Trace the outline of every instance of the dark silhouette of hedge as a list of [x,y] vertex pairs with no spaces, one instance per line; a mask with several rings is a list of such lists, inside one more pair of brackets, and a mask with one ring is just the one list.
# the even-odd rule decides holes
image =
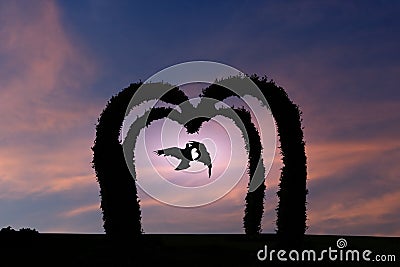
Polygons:
[[[16,245],[20,248],[28,245],[35,241],[38,236],[39,236],[39,232],[35,229],[27,228],[22,228],[17,231],[10,226],[6,227],[5,227],[0,230],[0,237],[3,245],[12,247]],[[1,243],[0,246],[1,248]]]
[[[276,85],[273,81],[269,81],[266,76],[261,78],[256,75],[249,77],[259,88],[269,104],[272,113],[276,123],[280,144],[283,165],[281,174],[278,194],[279,200],[279,204],[277,208],[277,232],[280,237],[289,241],[301,239],[307,228],[306,222],[307,218],[306,209],[306,196],[309,192],[306,188],[307,172],[305,149],[305,145],[301,123],[301,113],[297,105],[292,102],[283,88]],[[203,96],[217,99],[223,101],[230,96],[238,96],[228,89],[217,85],[212,85],[203,91]],[[254,208],[256,216],[251,218],[245,214],[245,224],[255,225],[248,220],[262,219],[259,216],[259,209]],[[246,200],[247,205],[255,205],[249,196],[253,193],[248,193]],[[260,197],[258,197],[255,203],[260,204]],[[258,188],[254,193],[262,189]],[[250,155],[255,157],[253,153]]]
[[95,170],[98,182],[100,186],[101,206],[103,213],[103,219],[105,232],[111,236],[115,237],[134,236],[142,233],[141,222],[141,215],[135,182],[126,166],[122,147],[119,141],[120,132],[125,115],[125,111],[133,95],[140,86],[140,83],[136,83],[125,89],[115,96],[112,97],[100,116],[96,128],[96,139],[92,148],[93,152],[93,159],[92,163]]
[[8,227],[2,227],[4,228],[0,229],[0,234],[14,234],[31,235],[35,235],[40,233],[35,229],[29,228],[21,228],[17,231],[10,226],[6,226]]
[[306,195],[309,193],[306,187],[307,173],[307,169],[305,149],[305,144],[303,137],[301,113],[297,105],[292,102],[282,87],[278,87],[273,81],[269,81],[266,77],[260,78],[257,76],[252,76],[251,78],[261,90],[269,104],[276,123],[280,144],[283,165],[281,174],[278,194],[279,200],[279,204],[277,208],[277,233],[282,239],[289,240],[300,240],[303,236],[307,228],[306,222],[307,218],[306,207]]
[[[119,141],[123,121],[125,117],[125,113],[129,103],[134,94],[142,84],[135,82],[110,99],[100,116],[96,128],[96,137],[94,142],[92,167],[94,168],[100,188],[101,204],[105,232],[112,237],[123,238],[127,238],[136,236],[142,232],[141,221],[141,214],[136,185],[129,170],[126,165],[122,146]],[[163,96],[162,100],[168,103],[177,104],[188,99],[178,88],[174,88]],[[152,116],[157,115],[153,112]]]
[[[256,190],[252,192],[248,192],[245,198],[246,203],[245,208],[245,214],[243,220],[244,229],[246,234],[256,234],[260,233],[262,229],[261,225],[264,208],[264,198],[266,186],[263,182]],[[246,131],[248,135],[249,140],[248,163],[248,172],[250,179],[249,184],[253,178],[261,156],[262,151],[262,147],[260,139],[259,133],[255,126],[252,122],[250,113],[244,109],[234,109],[239,116],[242,121],[245,125]],[[265,176],[265,169],[263,165],[261,167],[263,176]]]
[[[99,120],[97,127],[95,144],[93,148],[94,155],[93,163],[101,190],[101,207],[103,211],[104,226],[106,233],[114,236],[125,235],[136,235],[141,233],[140,210],[135,184],[126,165],[122,146],[118,141],[123,120],[130,100],[141,84],[137,83],[130,86],[109,101]],[[277,125],[283,164],[278,195],[280,200],[277,210],[277,234],[286,239],[295,239],[303,237],[306,227],[306,160],[301,122],[301,114],[298,108],[288,97],[285,91],[264,77],[252,76],[251,78],[260,89],[268,102]],[[241,120],[249,137],[246,147],[249,156],[248,171],[251,180],[255,174],[256,167],[261,167],[262,171],[256,175],[264,175],[264,165],[258,163],[261,156],[262,148],[258,131],[251,121],[250,113],[243,109],[233,109]],[[244,221],[244,226],[246,234],[260,233],[265,187],[263,182],[255,191],[247,193]],[[199,130],[203,122],[210,120],[212,116],[201,116],[189,121],[181,121],[172,108],[154,108],[147,113],[147,120],[143,121],[144,116],[136,120],[128,131],[136,130],[136,136],[142,127],[149,126],[153,121],[168,117],[179,122],[186,127],[188,133],[193,133]],[[223,101],[228,97],[237,95],[228,89],[214,83],[204,90],[201,96]],[[183,103],[188,99],[185,94],[175,87],[161,98],[161,100],[176,105]],[[133,139],[128,142],[133,147],[128,147],[128,158],[134,160],[134,144],[137,139]],[[222,115],[234,119],[234,118],[223,111],[217,111],[213,116]],[[189,110],[192,105],[185,105]]]
[[[248,166],[247,170],[250,179],[249,184],[256,174],[256,169],[259,168],[258,175],[261,175],[264,180],[265,176],[265,168],[262,162],[259,166],[259,161],[261,157],[262,147],[259,132],[252,122],[250,112],[243,108],[234,108],[234,110],[244,125],[246,134],[248,135],[248,144],[246,144],[246,148],[248,156]],[[263,182],[254,192],[248,192],[245,198],[245,212],[243,220],[243,226],[246,234],[254,235],[260,233],[262,230],[261,225],[264,208],[264,201],[266,185]],[[229,97],[239,97],[236,93],[219,84],[213,84],[203,90],[202,95],[204,97],[212,98],[222,102]],[[229,79],[235,79],[238,77],[233,77]]]

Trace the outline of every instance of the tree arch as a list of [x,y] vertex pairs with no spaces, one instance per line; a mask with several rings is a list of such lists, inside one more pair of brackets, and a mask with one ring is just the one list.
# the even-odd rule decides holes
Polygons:
[[[103,212],[104,229],[110,236],[136,235],[142,233],[140,207],[135,183],[125,162],[122,146],[119,142],[120,133],[126,110],[130,100],[142,83],[131,84],[131,85],[109,100],[99,119],[96,128],[96,137],[93,148],[93,164],[100,187],[101,205]],[[288,97],[283,88],[276,86],[274,82],[252,75],[251,80],[259,87],[269,104],[277,126],[283,165],[280,180],[280,188],[278,192],[279,202],[277,209],[277,232],[279,236],[294,238],[303,236],[306,229],[306,160],[301,122],[301,114],[297,106]],[[256,190],[246,195],[246,205],[244,219],[244,227],[246,234],[260,233],[265,187],[263,182]],[[252,180],[262,149],[259,134],[251,119],[249,112],[242,109],[233,109],[244,124],[249,137],[251,151],[248,151],[248,172]],[[222,101],[231,96],[236,96],[231,91],[218,85],[214,84],[203,90],[202,96]],[[187,96],[177,88],[173,88],[160,99],[174,105],[178,105],[188,100]],[[149,126],[152,121],[164,118],[173,110],[169,108],[156,108],[157,110],[152,109],[144,125]],[[201,117],[185,124],[186,130],[194,132],[200,128],[202,123],[211,118]]]

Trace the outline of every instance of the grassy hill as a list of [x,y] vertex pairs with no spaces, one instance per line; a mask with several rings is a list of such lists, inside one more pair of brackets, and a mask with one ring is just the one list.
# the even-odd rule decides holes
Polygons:
[[[287,248],[281,258],[285,258],[289,261],[283,262],[277,258],[277,252],[283,249],[274,234],[263,234],[259,236],[250,237],[245,235],[190,235],[186,234],[176,235],[167,235],[145,234],[139,238],[135,244],[126,244],[122,242],[109,240],[105,234],[59,234],[55,233],[31,234],[12,233],[5,235],[0,235],[0,266],[138,266],[142,265],[149,266],[199,266],[400,266],[400,237],[382,237],[307,235],[302,246],[297,248],[300,258],[304,250],[314,250],[316,254],[316,260],[320,257],[322,250],[326,250],[323,261],[308,261],[308,251],[304,255],[306,261],[290,261],[289,254],[296,259],[296,253]],[[256,257],[258,252],[266,247],[268,256],[263,262]],[[347,251],[359,250],[360,261],[351,261],[352,253]],[[336,241],[343,237],[347,243],[346,247],[338,249]],[[361,254],[366,250],[372,251],[368,256],[371,261],[364,261]],[[337,252],[332,251],[332,257],[336,255],[337,261],[329,260],[329,247]],[[378,262],[374,259],[376,255],[386,258],[387,262]],[[277,250],[272,253],[271,261],[269,257],[272,250]],[[264,257],[264,250],[259,255]],[[342,253],[342,259],[340,262],[340,253]],[[346,253],[348,253],[348,259],[346,262]]]

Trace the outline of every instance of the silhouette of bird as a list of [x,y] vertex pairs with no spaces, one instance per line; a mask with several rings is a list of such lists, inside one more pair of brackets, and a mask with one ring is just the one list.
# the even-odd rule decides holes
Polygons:
[[208,171],[209,179],[211,176],[211,171],[212,167],[211,158],[204,144],[196,141],[189,141],[185,146],[185,148],[183,149],[176,147],[167,148],[154,151],[159,157],[160,155],[167,156],[171,156],[181,160],[180,164],[174,170],[182,170],[186,169],[190,167],[190,161],[196,161],[201,162],[208,167]]

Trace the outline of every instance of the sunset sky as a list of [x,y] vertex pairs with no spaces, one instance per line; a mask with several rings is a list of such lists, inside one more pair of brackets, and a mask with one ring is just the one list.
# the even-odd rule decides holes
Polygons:
[[[308,234],[338,234],[400,236],[400,52],[400,16],[400,2],[394,1],[228,1],[219,3],[204,1],[194,4],[189,1],[50,1],[0,1],[0,228],[10,225],[15,228],[29,227],[45,232],[103,233],[98,184],[91,163],[96,121],[110,97],[131,83],[145,80],[160,70],[178,63],[195,60],[217,61],[232,66],[248,74],[266,75],[286,90],[289,96],[302,109],[308,168]],[[247,180],[243,179],[234,190],[219,201],[201,208],[176,208],[159,203],[140,192],[144,230],[148,233],[243,233],[242,220]],[[275,225],[280,158],[278,150],[267,181],[263,232],[274,233]]]

